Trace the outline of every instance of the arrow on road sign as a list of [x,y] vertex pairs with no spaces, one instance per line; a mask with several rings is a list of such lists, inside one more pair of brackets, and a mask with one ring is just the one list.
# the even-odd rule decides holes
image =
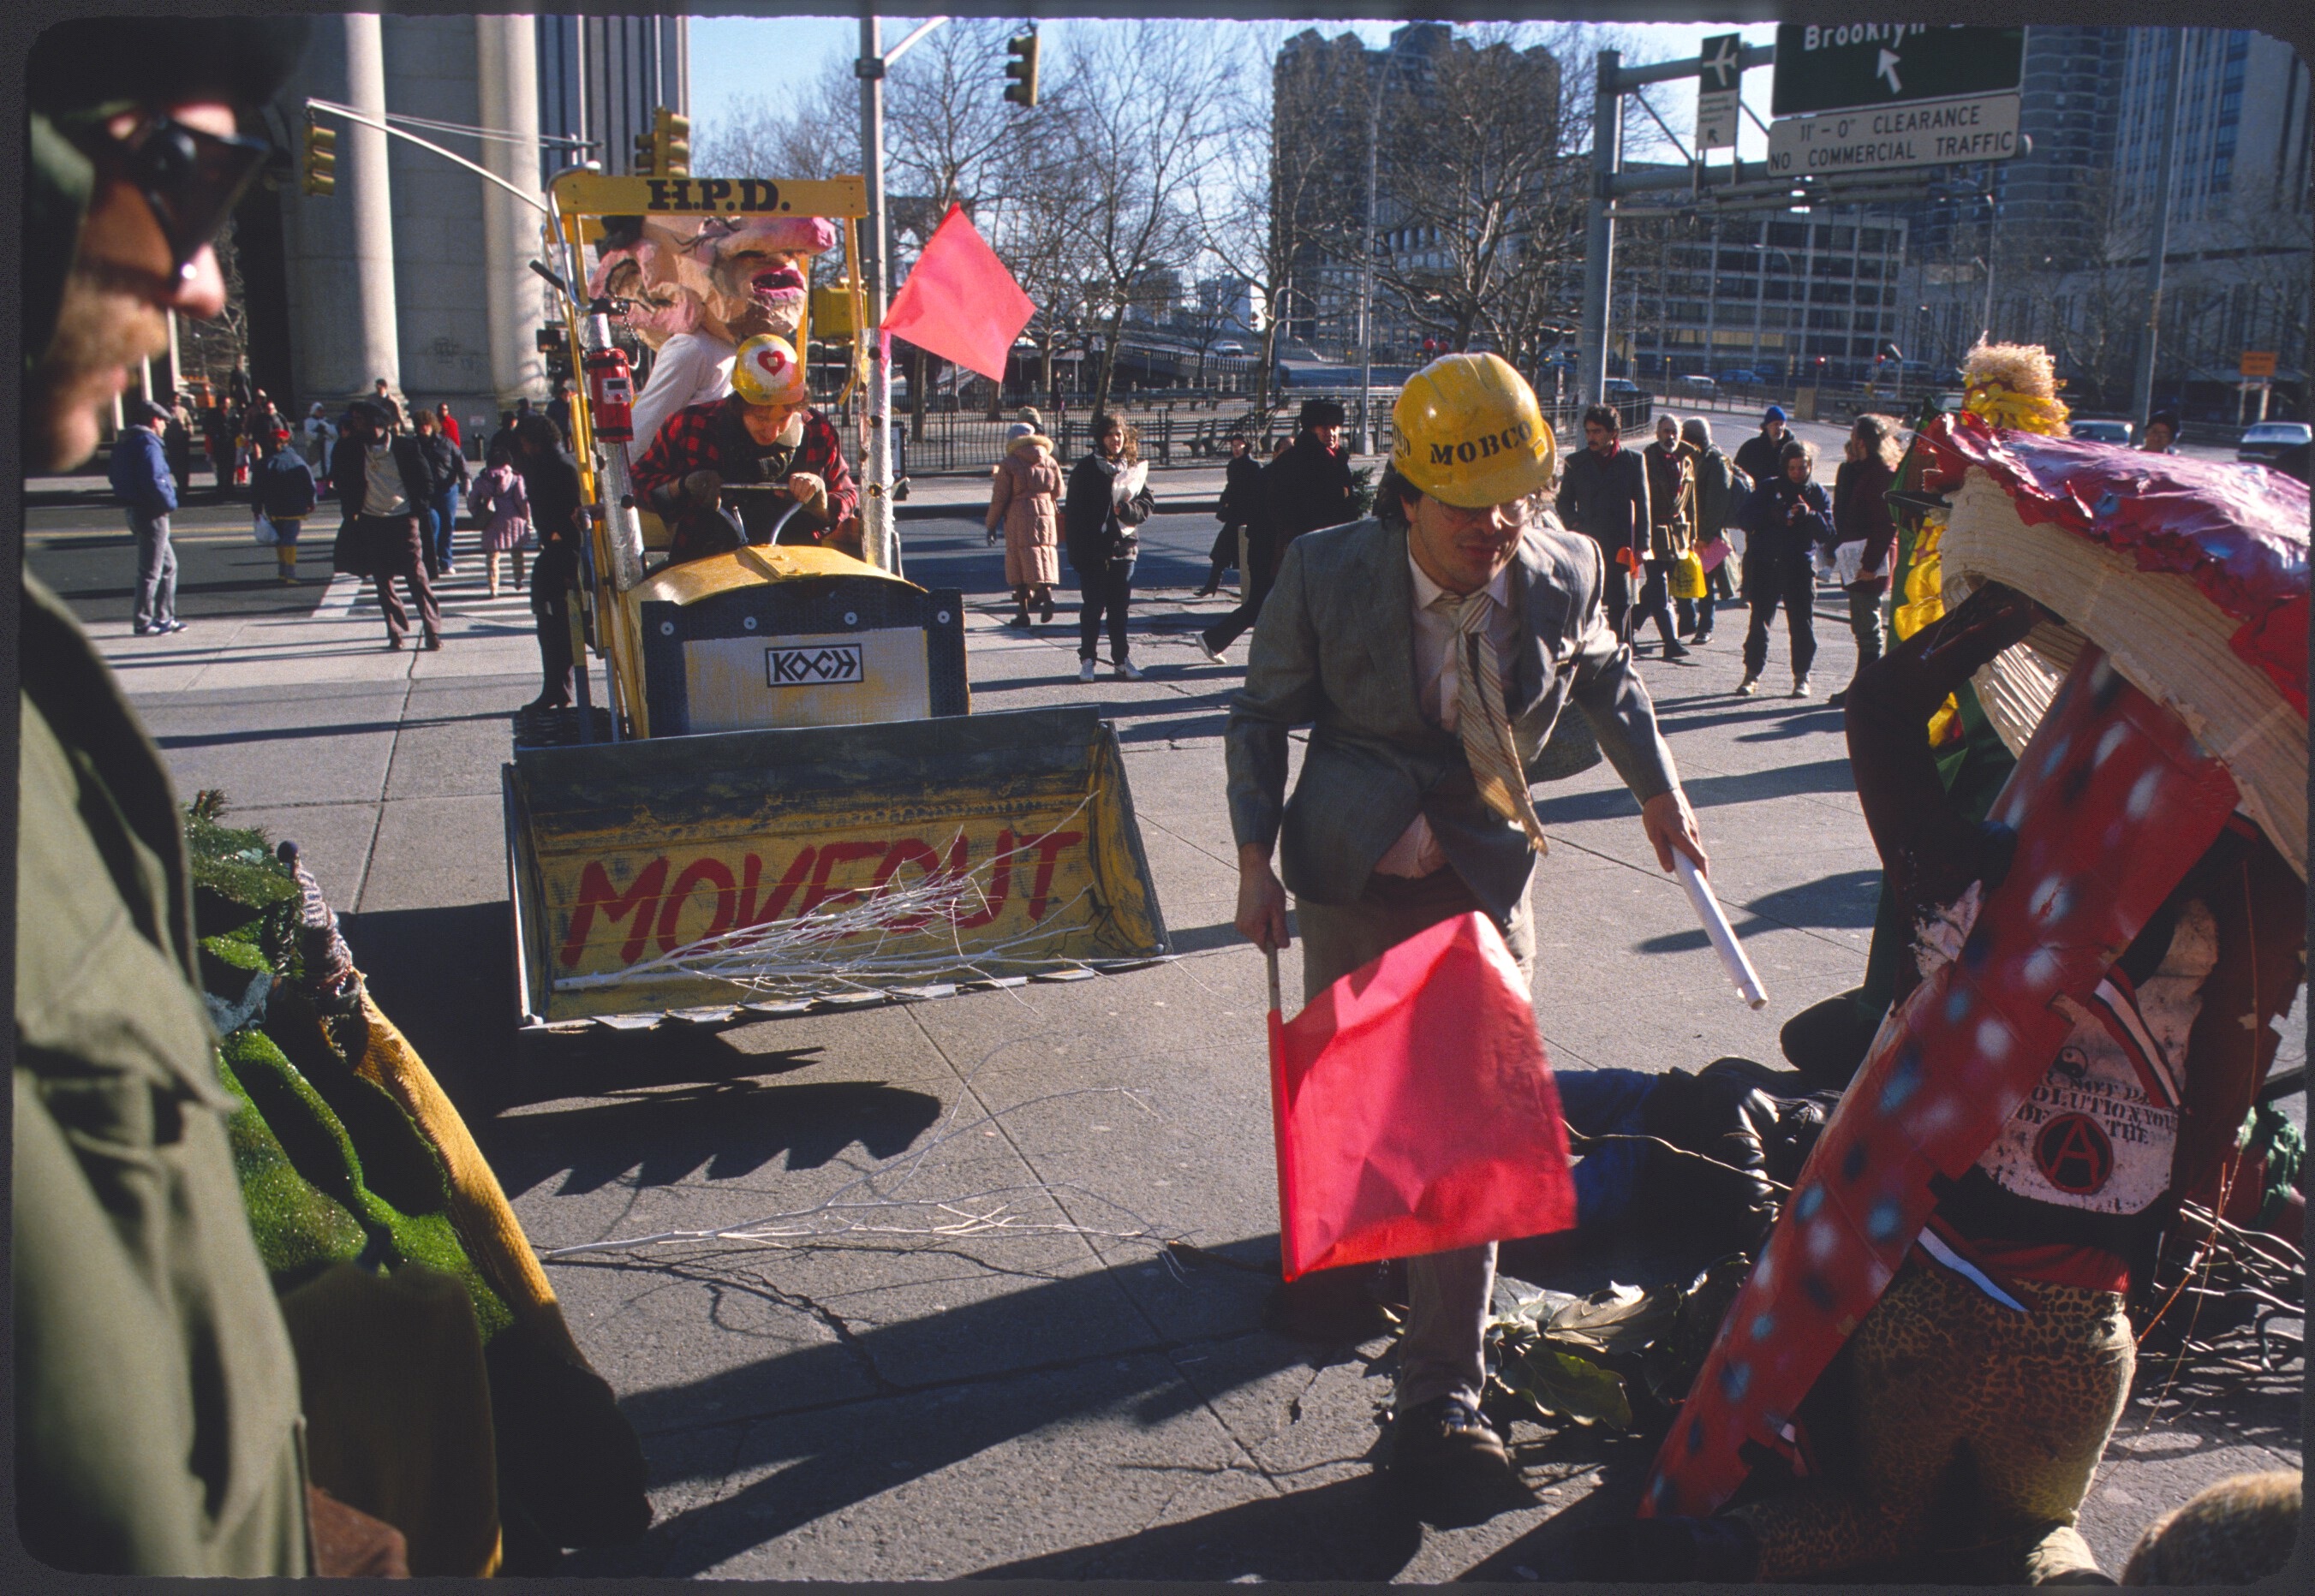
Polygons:
[[1876,76],[1886,78],[1893,94],[1902,94],[1903,91],[1896,70],[1900,63],[1900,58],[1894,52],[1885,48],[1879,50]]

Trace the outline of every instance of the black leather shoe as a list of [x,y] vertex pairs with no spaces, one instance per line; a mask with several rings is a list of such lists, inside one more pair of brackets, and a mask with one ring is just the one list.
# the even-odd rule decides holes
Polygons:
[[1438,1527],[1461,1527],[1478,1523],[1533,1498],[1521,1481],[1501,1437],[1474,1408],[1452,1396],[1434,1399],[1397,1414],[1392,1425],[1393,1445],[1388,1474],[1393,1485],[1425,1521]]

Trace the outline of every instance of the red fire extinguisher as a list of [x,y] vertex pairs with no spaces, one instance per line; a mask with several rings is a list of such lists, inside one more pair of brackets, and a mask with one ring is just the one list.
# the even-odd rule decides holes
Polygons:
[[633,441],[632,407],[634,396],[632,375],[625,351],[616,347],[589,351],[585,358],[592,430],[597,439],[609,444]]

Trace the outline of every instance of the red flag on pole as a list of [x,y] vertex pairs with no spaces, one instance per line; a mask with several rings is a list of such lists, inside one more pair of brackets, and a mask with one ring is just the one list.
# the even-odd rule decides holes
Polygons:
[[1285,1279],[1316,1269],[1420,1255],[1573,1228],[1576,1209],[1565,1123],[1525,981],[1493,922],[1475,912],[1430,927],[1331,986],[1289,1024],[1273,1005],[1269,1018]]
[[888,310],[881,329],[998,383],[1004,379],[1006,358],[1036,309],[959,206],[953,205],[932,235]]

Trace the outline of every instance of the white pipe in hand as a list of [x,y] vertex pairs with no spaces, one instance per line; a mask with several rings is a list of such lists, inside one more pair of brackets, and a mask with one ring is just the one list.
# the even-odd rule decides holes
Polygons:
[[1694,910],[1739,994],[1753,1010],[1764,1007],[1768,1000],[1759,977],[1741,945],[1707,881],[1689,856],[1675,853],[1675,864]]

